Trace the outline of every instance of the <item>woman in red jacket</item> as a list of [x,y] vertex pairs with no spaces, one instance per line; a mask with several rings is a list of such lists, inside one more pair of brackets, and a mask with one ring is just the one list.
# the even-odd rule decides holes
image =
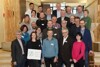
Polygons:
[[84,67],[85,61],[84,62],[85,56],[85,45],[83,41],[82,40],[82,35],[79,31],[76,35],[76,40],[73,44],[72,53],[72,59],[74,63],[74,67]]

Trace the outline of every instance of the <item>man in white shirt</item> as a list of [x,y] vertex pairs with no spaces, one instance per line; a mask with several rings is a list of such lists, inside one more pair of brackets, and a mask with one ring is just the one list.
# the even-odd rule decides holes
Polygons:
[[58,18],[62,15],[60,14],[61,12],[61,4],[59,3],[57,3],[56,6],[57,9],[53,11],[53,15],[57,17]]
[[34,10],[34,4],[32,3],[29,4],[29,9],[24,13],[29,15],[30,18],[31,16],[31,11]]
[[25,67],[25,61],[26,63],[25,54],[25,44],[23,40],[21,38],[22,34],[21,36],[21,31],[17,31],[16,35],[16,39],[12,41],[11,48],[11,52],[12,62],[14,66],[15,67]]
[[51,20],[52,16],[51,12],[51,8],[47,8],[46,13],[46,18],[47,20]]

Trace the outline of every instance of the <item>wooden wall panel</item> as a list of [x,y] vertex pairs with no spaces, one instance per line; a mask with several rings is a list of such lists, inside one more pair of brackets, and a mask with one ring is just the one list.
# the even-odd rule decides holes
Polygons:
[[20,3],[20,14],[22,20],[24,13],[25,15],[26,7],[26,0],[20,0],[19,5]]
[[100,5],[100,0],[98,0],[98,4]]
[[[92,21],[92,23],[98,23],[98,0],[92,0],[93,1],[89,3],[91,4],[86,5],[89,6],[85,8],[89,10],[89,16],[91,17]],[[100,41],[98,37],[98,28],[96,27],[97,28],[93,31],[94,35],[94,39],[96,39],[93,41]],[[87,0],[89,1],[91,0],[89,0]]]
[[4,39],[5,36],[4,33],[5,35],[5,25],[4,12],[4,0],[0,0],[0,49],[1,47],[1,42],[4,42],[5,41],[5,37]]
[[19,0],[4,0],[5,5],[4,3],[5,17],[5,37],[6,41],[12,41],[15,37],[15,33],[17,29],[18,31],[18,27],[20,19],[19,6]]
[[97,32],[96,30],[97,34],[97,41],[99,41],[100,43],[100,23],[97,28]]

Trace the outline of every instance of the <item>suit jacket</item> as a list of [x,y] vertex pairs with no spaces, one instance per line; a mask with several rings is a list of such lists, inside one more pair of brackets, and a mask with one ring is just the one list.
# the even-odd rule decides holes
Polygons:
[[[12,62],[15,62],[19,63],[23,62],[24,58],[25,60],[25,55],[22,55],[22,50],[19,43],[17,39],[16,38],[13,42],[12,40],[11,48],[11,52]],[[22,41],[23,46],[24,50],[24,54],[26,52],[25,49],[24,43],[25,44],[23,40]]]
[[[63,19],[67,21],[67,27],[71,27],[69,26],[70,24],[70,18],[66,17]],[[57,20],[57,24],[58,22],[61,26],[62,19],[61,21],[61,17],[60,16]]]
[[[84,36],[83,34],[83,39],[82,39],[86,46],[86,51],[88,51],[92,50],[92,40],[90,32],[88,29],[85,29]],[[80,31],[81,33],[81,30]]]
[[54,14],[52,15],[57,17],[57,10],[54,10],[52,14]]
[[38,11],[37,16],[38,19],[40,17],[40,13]]
[[80,33],[80,27],[76,27],[76,25],[74,25],[70,28],[69,33],[69,35],[74,39],[76,40],[76,35],[79,31]]
[[61,44],[59,46],[60,53],[59,54],[59,60],[61,58],[65,61],[69,62],[72,57],[71,58],[72,54],[71,56],[72,50],[73,40],[69,35],[67,39],[66,38],[66,43],[65,41],[63,45],[63,37],[61,40]]

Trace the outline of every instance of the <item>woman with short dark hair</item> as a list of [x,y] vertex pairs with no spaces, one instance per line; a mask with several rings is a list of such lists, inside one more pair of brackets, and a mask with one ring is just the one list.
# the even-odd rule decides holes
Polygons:
[[25,25],[22,25],[20,28],[20,29],[22,33],[22,40],[26,41],[25,42],[25,45],[27,43],[30,38],[29,34],[27,33],[28,29],[29,28]]
[[85,45],[83,41],[82,40],[82,35],[79,31],[76,35],[76,40],[73,45],[72,52],[72,59],[74,63],[74,67],[84,67],[85,61],[84,62],[85,58]]

